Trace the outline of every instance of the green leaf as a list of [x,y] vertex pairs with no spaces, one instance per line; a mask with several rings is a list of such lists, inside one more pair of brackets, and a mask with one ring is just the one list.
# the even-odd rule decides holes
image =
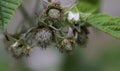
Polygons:
[[79,12],[88,13],[93,13],[97,11],[97,7],[94,6],[88,3],[84,2],[77,2],[76,5],[77,9],[78,7]]
[[100,30],[113,36],[117,38],[120,38],[120,18],[117,18],[113,17],[103,14],[94,14],[96,15],[92,15],[88,17],[86,21],[88,22],[86,23],[88,23],[94,27]]
[[22,0],[0,0],[0,31],[6,28],[7,24],[9,23],[13,16],[15,12],[15,11],[22,2]]

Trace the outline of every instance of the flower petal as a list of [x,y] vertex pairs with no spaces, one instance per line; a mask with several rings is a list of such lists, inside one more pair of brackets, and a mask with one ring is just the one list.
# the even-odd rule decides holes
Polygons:
[[69,10],[68,16],[68,20],[69,22],[74,21],[76,22],[80,20],[80,14],[78,13],[74,13],[70,11]]
[[74,15],[74,19],[75,21],[79,21],[79,17],[80,17],[79,13],[75,13]]

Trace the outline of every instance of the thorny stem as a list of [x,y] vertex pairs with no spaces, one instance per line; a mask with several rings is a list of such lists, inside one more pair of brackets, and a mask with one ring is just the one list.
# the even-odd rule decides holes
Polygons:
[[25,39],[29,33],[35,30],[36,28],[37,27],[33,27],[31,28],[24,34],[23,35],[21,38],[21,39]]
[[66,37],[59,36],[61,35],[56,34],[58,38],[64,39]]
[[40,19],[39,18],[38,25],[42,23],[43,24],[46,26],[47,26],[47,23],[46,23]]
[[78,32],[80,32],[80,29],[79,31],[75,25],[72,25],[73,28]]
[[15,41],[17,41],[17,39],[8,34],[6,34],[7,39],[8,37],[8,42],[10,38]]
[[51,25],[48,25],[49,27],[57,31],[60,31],[62,29],[58,29]]
[[39,20],[38,26],[40,22],[41,23],[44,24],[44,25],[49,27],[57,31],[60,31],[62,29],[58,29],[50,24],[51,25],[46,25],[48,24],[41,20]]

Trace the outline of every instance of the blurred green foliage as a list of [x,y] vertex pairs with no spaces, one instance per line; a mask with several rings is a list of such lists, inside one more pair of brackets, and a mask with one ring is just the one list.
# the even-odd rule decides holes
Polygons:
[[90,64],[86,62],[85,63],[84,57],[82,53],[84,52],[85,48],[79,48],[79,47],[75,49],[74,52],[70,55],[66,54],[66,56],[63,66],[63,70],[61,71],[100,71],[99,65],[98,67],[95,63],[94,65],[94,63]]
[[[101,66],[104,68],[104,71],[120,71],[120,66],[119,68],[120,64],[120,45],[116,44],[116,46],[113,45],[112,49],[110,46],[110,48],[106,48],[101,55],[100,59],[101,58],[100,60],[102,64]],[[113,49],[113,47],[114,47],[114,48]]]
[[119,68],[120,64],[120,45],[116,44],[117,45],[111,45],[107,44],[102,47],[100,48],[104,48],[106,49],[101,49],[103,50],[99,52],[97,56],[98,56],[98,58],[96,57],[92,60],[94,61],[88,62],[86,62],[82,53],[84,52],[85,48],[78,48],[75,50],[74,51],[72,55],[66,55],[66,56],[63,66],[63,70],[61,71],[120,71],[120,66]]
[[87,2],[93,5],[99,5],[100,1],[101,0],[78,0],[80,1]]
[[9,71],[9,67],[8,63],[4,60],[0,59],[0,71]]

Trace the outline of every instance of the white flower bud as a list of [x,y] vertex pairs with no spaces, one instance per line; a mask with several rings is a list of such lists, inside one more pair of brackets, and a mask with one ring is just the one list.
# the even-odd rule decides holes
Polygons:
[[68,21],[71,22],[76,22],[80,21],[80,14],[78,13],[74,13],[70,11],[68,14]]

